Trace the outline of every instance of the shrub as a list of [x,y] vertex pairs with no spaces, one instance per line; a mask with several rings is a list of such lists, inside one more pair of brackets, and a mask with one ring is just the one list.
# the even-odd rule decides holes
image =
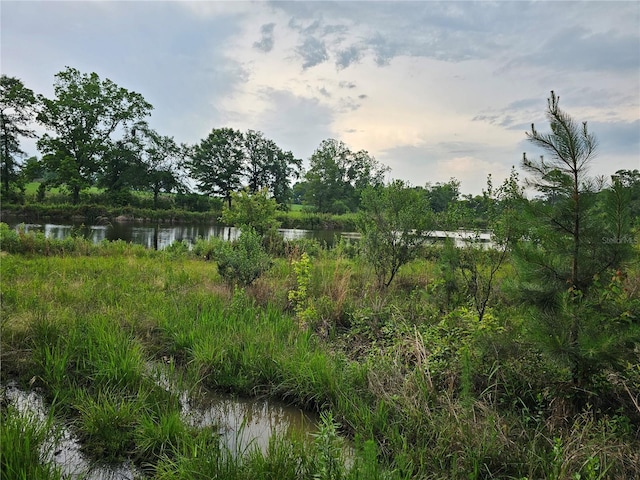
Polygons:
[[250,285],[266,271],[271,267],[272,262],[270,257],[266,252],[262,244],[262,238],[252,230],[248,230],[243,232],[235,242],[222,244],[215,254],[219,272],[228,284],[232,285],[236,284],[242,286],[246,286]]

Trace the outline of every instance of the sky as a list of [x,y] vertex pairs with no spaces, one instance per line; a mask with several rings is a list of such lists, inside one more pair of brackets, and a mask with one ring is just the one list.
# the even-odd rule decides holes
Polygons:
[[[93,72],[141,95],[155,107],[148,122],[161,134],[172,136],[179,142],[195,145],[214,128],[256,129],[306,162],[324,139],[337,138],[354,150],[364,150],[391,169],[386,180],[401,179],[416,187],[459,179],[462,193],[479,194],[491,173],[494,185],[520,166],[523,151],[532,159],[541,154],[525,137],[534,122],[538,131],[549,131],[544,112],[551,89],[560,97],[560,107],[580,122],[585,121],[599,140],[598,155],[590,166],[592,175],[609,175],[620,169],[640,169],[640,1],[579,1],[373,2],[107,1],[1,1],[0,6],[0,71],[21,80],[31,89],[52,99],[54,75],[69,66],[86,73]],[[33,141],[22,142],[29,155],[38,154]]]

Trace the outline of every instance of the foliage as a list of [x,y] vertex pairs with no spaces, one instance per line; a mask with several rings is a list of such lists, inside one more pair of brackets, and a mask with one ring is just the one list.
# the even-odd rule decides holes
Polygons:
[[[610,269],[618,269],[631,252],[631,245],[622,243],[608,244],[603,242],[602,233],[610,232],[620,238],[630,234],[629,224],[623,217],[622,196],[616,194],[599,197],[605,202],[614,203],[607,209],[613,215],[603,216],[597,215],[597,183],[587,176],[588,165],[596,152],[597,139],[588,131],[586,121],[579,128],[570,116],[558,107],[559,98],[552,91],[548,102],[547,117],[550,123],[551,133],[539,133],[534,126],[528,136],[532,143],[550,154],[550,160],[531,161],[524,155],[523,167],[531,176],[527,183],[546,196],[546,201],[529,202],[528,214],[525,218],[529,239],[519,243],[514,253],[520,279],[516,287],[525,301],[538,308],[534,318],[537,326],[531,330],[547,335],[551,343],[544,341],[544,350],[569,369],[572,384],[577,388],[591,387],[595,374],[614,364],[608,356],[612,348],[622,357],[626,345],[623,339],[629,340],[629,324],[610,324],[608,328],[604,328],[605,317],[593,303],[599,294],[595,279]],[[617,184],[618,192],[623,187]]]
[[321,415],[320,428],[319,432],[314,435],[314,440],[319,453],[316,467],[315,468],[316,472],[313,476],[314,480],[341,480],[346,477],[346,470],[344,465],[343,450],[343,445],[341,439],[337,433],[339,426],[334,420],[331,412],[323,412]]
[[265,138],[262,132],[250,130],[245,134],[239,131],[228,128],[212,129],[210,134],[191,150],[189,165],[192,177],[198,181],[198,188],[205,193],[221,196],[226,199],[229,209],[232,203],[231,194],[240,190],[244,180],[250,193],[254,194],[266,188],[279,205],[286,205],[290,197],[290,177],[297,176],[302,162],[295,158],[291,152],[285,152],[276,145],[274,141]]
[[272,195],[278,205],[285,206],[291,197],[290,178],[298,176],[302,163],[300,159],[295,159],[291,152],[285,152],[277,146],[275,142],[264,137],[263,133],[252,130],[248,130],[244,135],[245,161],[244,169],[249,191],[254,194],[263,189],[267,189]]
[[[513,169],[511,174],[498,189],[494,190],[490,174],[487,180],[487,188],[483,192],[483,205],[486,221],[486,230],[466,228],[462,234],[460,247],[449,251],[450,265],[461,273],[467,292],[478,315],[478,320],[482,321],[486,310],[494,290],[498,271],[506,260],[513,245],[524,233],[518,220],[522,205],[522,191],[518,184],[518,175]],[[463,205],[454,209],[456,226],[470,225],[474,213]]]
[[250,285],[271,267],[272,262],[270,257],[265,251],[262,245],[262,236],[249,229],[242,232],[239,238],[235,241],[221,244],[215,255],[214,259],[218,265],[218,271],[228,284],[232,285],[236,284],[242,287]]
[[39,96],[42,107],[37,117],[38,121],[54,134],[45,133],[38,141],[38,147],[44,155],[43,160],[47,169],[56,173],[56,177],[52,181],[53,185],[65,184],[72,190],[74,203],[78,203],[80,191],[92,185],[95,177],[114,148],[114,136],[118,130],[146,117],[153,108],[141,95],[118,86],[109,79],[101,80],[96,73],[83,74],[76,69],[68,67],[57,74],[54,86],[55,99],[49,99]]
[[428,184],[426,186],[426,196],[430,207],[433,212],[438,213],[446,211],[447,209],[458,201],[460,194],[460,183],[456,178],[451,178],[447,183],[438,182],[434,185]]
[[243,137],[240,131],[229,128],[212,129],[208,136],[191,150],[189,166],[191,175],[197,182],[198,188],[203,192],[210,195],[218,195],[225,199],[231,208],[231,194],[240,188],[243,173],[242,169],[244,157],[243,146]]
[[353,152],[342,142],[334,139],[323,140],[310,159],[310,169],[305,173],[306,187],[304,195],[305,203],[314,207],[317,212],[341,213],[356,211],[359,205],[361,192],[368,186],[382,185],[384,176],[388,169],[380,164],[364,150]]
[[276,218],[277,206],[276,200],[270,196],[266,188],[252,193],[247,190],[237,193],[232,193],[231,207],[225,206],[221,218],[224,223],[246,229],[252,229],[262,236],[275,233],[279,226],[279,222]]
[[293,266],[296,276],[296,288],[288,291],[288,300],[293,304],[295,313],[299,320],[302,327],[306,326],[315,316],[315,310],[311,302],[309,289],[311,278],[311,262],[308,254],[304,251],[299,260],[294,262]]
[[[366,288],[371,279],[360,263],[322,253],[313,262],[308,299],[337,308],[344,294],[346,323],[323,338],[310,329],[301,331],[296,321],[272,301],[260,306],[253,298],[257,289],[270,284],[275,296],[285,296],[291,288],[291,269],[286,258],[251,287],[232,295],[207,263],[186,253],[176,256],[144,254],[120,244],[120,250],[105,244],[86,257],[4,254],[0,263],[2,278],[2,376],[29,386],[30,378],[65,421],[84,431],[83,450],[91,453],[93,445],[141,465],[151,478],[247,478],[300,479],[340,471],[347,479],[454,478],[508,478],[597,477],[599,471],[609,478],[636,478],[640,473],[640,450],[636,433],[640,415],[633,403],[640,384],[637,358],[615,374],[599,377],[593,406],[575,414],[563,409],[567,392],[556,388],[567,373],[542,357],[522,333],[528,317],[520,304],[490,309],[481,323],[472,308],[452,308],[445,316],[431,308],[432,297],[424,287],[439,276],[433,261],[417,260],[403,268],[396,284],[413,285],[412,291],[393,287],[382,293]],[[267,452],[238,452],[221,444],[209,428],[193,430],[180,417],[178,395],[164,390],[169,374],[183,377],[184,389],[194,393],[204,386],[245,395],[285,399],[289,403],[332,414],[331,428],[321,427],[332,441],[293,442],[275,437]],[[601,276],[603,319],[636,322],[638,266],[632,263],[609,287],[609,277]],[[338,434],[355,439],[353,450],[337,453]],[[149,365],[163,367],[164,376],[148,372]],[[342,277],[350,281],[334,292]]]
[[123,139],[116,142],[114,146],[106,155],[106,160],[98,175],[97,185],[106,189],[108,195],[119,195],[124,189],[128,190],[150,191],[153,195],[153,208],[158,208],[158,199],[161,192],[169,193],[174,192],[185,193],[188,189],[183,168],[186,147],[177,145],[173,138],[161,135],[152,129],[144,122],[138,122],[133,127],[124,129]]
[[363,191],[358,221],[358,228],[362,236],[361,247],[368,262],[373,266],[380,287],[389,287],[400,267],[414,258],[429,232],[434,227],[428,206],[423,195],[398,180],[385,187],[369,187]]
[[11,182],[15,182],[19,178],[18,171],[19,162],[18,157],[25,154],[20,147],[20,137],[35,138],[35,132],[28,127],[34,115],[37,102],[33,91],[26,87],[21,80],[3,74],[0,78],[0,170],[1,184],[3,193],[7,193]]

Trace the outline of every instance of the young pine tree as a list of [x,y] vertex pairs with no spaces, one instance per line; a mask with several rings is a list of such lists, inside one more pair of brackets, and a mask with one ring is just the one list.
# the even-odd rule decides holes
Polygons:
[[634,341],[637,337],[637,324],[622,321],[603,301],[603,286],[600,281],[622,267],[631,254],[631,246],[603,241],[603,232],[615,231],[618,238],[628,234],[628,223],[616,217],[615,212],[624,212],[624,205],[615,205],[605,209],[613,215],[598,215],[598,202],[620,201],[625,195],[598,195],[603,185],[588,175],[588,169],[596,154],[597,140],[588,130],[586,122],[579,125],[565,112],[559,108],[559,98],[552,90],[546,114],[551,131],[543,134],[533,126],[526,136],[548,156],[532,161],[524,154],[522,167],[529,176],[526,183],[542,195],[529,202],[525,218],[526,238],[517,245],[514,254],[518,275],[517,289],[523,302],[532,307],[531,337],[547,358],[564,371],[577,396],[594,385],[596,375],[623,364],[633,352]]

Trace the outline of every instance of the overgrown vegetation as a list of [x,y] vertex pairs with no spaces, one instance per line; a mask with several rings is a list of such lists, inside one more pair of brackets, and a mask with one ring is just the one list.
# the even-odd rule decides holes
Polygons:
[[[552,357],[540,356],[538,346],[529,342],[530,314],[499,288],[481,322],[466,300],[466,284],[457,273],[457,290],[446,302],[436,263],[421,256],[405,265],[388,289],[378,290],[374,274],[359,257],[349,258],[341,245],[302,256],[294,243],[287,248],[288,256],[273,259],[274,266],[243,291],[227,285],[201,251],[155,251],[113,242],[97,246],[76,238],[74,247],[58,248],[59,241],[49,240],[49,256],[37,245],[46,239],[2,228],[2,243],[2,255],[2,376],[43,392],[59,421],[71,422],[87,453],[97,458],[130,458],[144,466],[149,476],[157,478],[208,478],[212,476],[276,478],[505,478],[626,477],[638,475],[638,390],[640,383],[637,355],[621,368],[602,370],[596,392],[580,408],[566,409],[572,394],[570,379]],[[143,366],[151,361],[170,362],[182,373],[182,384],[252,395],[269,395],[321,412],[330,412],[342,435],[356,439],[356,457],[346,466],[329,430],[310,445],[277,438],[266,454],[252,453],[236,458],[202,432],[190,428],[180,417],[177,398],[160,387]],[[602,302],[632,324],[637,324],[639,269],[637,257],[601,288]],[[513,268],[506,264],[498,273],[497,284],[502,286]]]
[[[2,379],[42,393],[52,413],[50,421],[69,424],[91,458],[134,462],[151,478],[289,478],[293,479],[420,478],[635,478],[640,476],[640,240],[633,208],[638,183],[632,172],[618,172],[608,185],[590,181],[584,172],[596,144],[585,125],[577,127],[551,94],[548,111],[551,133],[541,134],[533,126],[529,138],[549,152],[551,160],[523,161],[523,166],[540,197],[525,199],[515,173],[495,192],[492,183],[474,205],[458,201],[455,181],[424,192],[399,183],[368,189],[356,200],[356,182],[341,184],[362,207],[356,217],[364,239],[356,244],[343,240],[330,249],[308,240],[287,242],[271,235],[277,220],[276,203],[260,190],[240,194],[225,211],[229,221],[241,225],[242,233],[236,241],[199,240],[191,250],[183,242],[159,252],[117,242],[95,245],[77,236],[59,241],[0,226],[2,323]],[[274,437],[267,451],[231,452],[211,432],[184,422],[177,393],[164,387],[148,366],[168,364],[173,377],[195,397],[201,389],[277,398],[323,414],[318,434],[311,442]],[[41,445],[47,428],[21,418],[10,404],[2,401],[3,469],[26,478],[58,474],[43,455],[33,455],[25,445]],[[440,245],[427,239],[422,233],[437,228],[468,228]],[[343,439],[353,441],[354,455],[345,459]],[[4,444],[23,446],[6,454]],[[344,147],[328,142],[327,151]]]

